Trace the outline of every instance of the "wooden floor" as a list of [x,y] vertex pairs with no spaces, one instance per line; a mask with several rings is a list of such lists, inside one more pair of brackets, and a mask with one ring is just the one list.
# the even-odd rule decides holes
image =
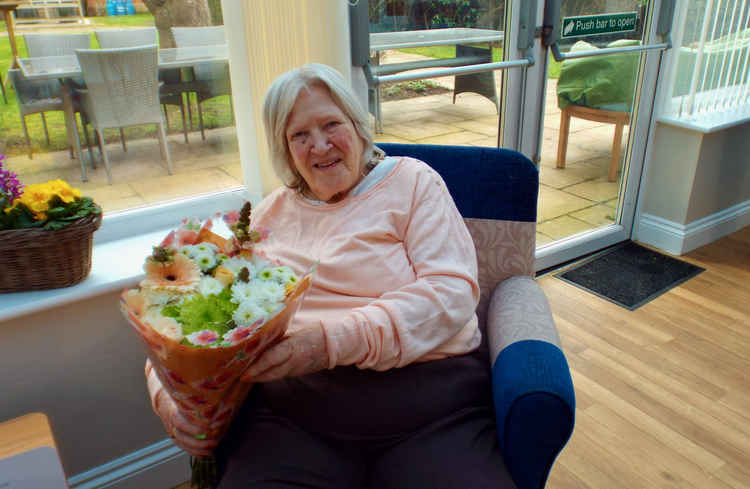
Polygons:
[[746,376],[750,371],[750,226],[736,233],[679,258],[706,268],[704,272],[633,312],[589,294],[550,275],[538,279],[551,305],[571,369],[577,397],[576,427],[573,436],[554,466],[546,489],[644,489],[649,488],[750,489],[750,383]]
[[572,373],[577,399],[576,426],[571,440],[558,459],[549,480],[548,489],[690,488],[701,489],[750,489],[750,366],[750,226],[741,231],[679,258],[703,267],[706,271],[632,312],[576,288],[550,275],[538,280],[550,301]]

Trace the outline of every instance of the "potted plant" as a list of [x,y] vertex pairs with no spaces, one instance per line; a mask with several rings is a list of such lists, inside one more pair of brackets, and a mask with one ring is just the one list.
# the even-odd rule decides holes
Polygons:
[[0,260],[2,271],[0,275],[0,292],[15,292],[66,287],[81,282],[90,273],[93,235],[101,224],[102,210],[91,198],[82,196],[80,190],[70,187],[64,180],[53,180],[24,187],[17,179],[17,175],[5,168],[5,157],[0,153]]

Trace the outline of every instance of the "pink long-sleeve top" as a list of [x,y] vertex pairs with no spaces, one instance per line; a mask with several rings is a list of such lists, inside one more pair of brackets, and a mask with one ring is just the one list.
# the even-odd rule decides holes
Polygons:
[[284,187],[275,190],[252,211],[252,225],[271,229],[270,236],[256,246],[270,258],[277,259],[302,274],[318,261],[313,283],[289,331],[311,327],[323,327],[330,366],[354,364],[360,368],[383,370],[406,365],[412,362],[432,360],[466,353],[478,347],[481,339],[475,312],[479,297],[476,253],[471,237],[441,177],[425,163],[411,158],[401,158],[386,176],[362,194],[348,197],[334,204],[314,205],[294,191]]

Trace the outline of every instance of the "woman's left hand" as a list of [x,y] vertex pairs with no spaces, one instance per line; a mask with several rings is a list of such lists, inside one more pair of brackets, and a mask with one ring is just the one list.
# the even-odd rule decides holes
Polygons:
[[241,379],[246,382],[267,382],[287,377],[294,377],[316,372],[327,368],[329,359],[327,352],[325,337],[321,326],[296,331],[283,339],[278,343],[264,352],[249,368]]

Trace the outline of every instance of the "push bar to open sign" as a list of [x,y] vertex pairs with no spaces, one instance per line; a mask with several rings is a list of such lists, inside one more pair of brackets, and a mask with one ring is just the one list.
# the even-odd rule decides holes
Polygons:
[[571,17],[563,18],[561,36],[563,38],[568,38],[610,33],[634,31],[637,23],[637,12],[623,13]]

